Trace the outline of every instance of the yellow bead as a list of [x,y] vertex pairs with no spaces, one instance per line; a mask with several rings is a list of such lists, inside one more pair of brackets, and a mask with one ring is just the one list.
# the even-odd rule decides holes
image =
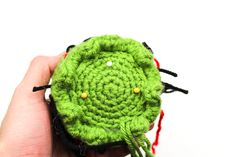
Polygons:
[[133,92],[136,94],[140,93],[141,89],[140,91],[140,88],[137,87],[133,89]]
[[86,99],[88,96],[88,94],[84,92],[81,94],[81,98],[84,99]]

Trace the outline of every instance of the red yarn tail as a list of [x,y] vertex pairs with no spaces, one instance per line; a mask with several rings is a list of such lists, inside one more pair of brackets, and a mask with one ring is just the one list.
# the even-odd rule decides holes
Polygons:
[[158,123],[158,128],[156,133],[156,137],[155,140],[152,145],[152,153],[155,154],[155,147],[158,146],[159,141],[158,143],[159,137],[159,136],[162,126],[161,127],[162,120],[164,116],[164,112],[165,111],[161,110],[160,117]]
[[160,69],[160,65],[157,59],[155,57],[154,60],[158,69]]

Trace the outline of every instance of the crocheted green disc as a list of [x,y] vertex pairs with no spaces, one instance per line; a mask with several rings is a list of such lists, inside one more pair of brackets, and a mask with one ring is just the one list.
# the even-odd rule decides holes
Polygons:
[[129,144],[131,137],[143,139],[143,136],[149,129],[150,124],[155,120],[159,113],[161,102],[160,97],[163,87],[161,82],[159,73],[153,61],[153,54],[140,43],[134,40],[112,35],[106,35],[92,38],[78,45],[71,49],[66,58],[61,60],[54,73],[52,79],[51,93],[56,105],[60,117],[68,133],[74,138],[79,139],[89,145],[97,145],[120,141],[125,141]]

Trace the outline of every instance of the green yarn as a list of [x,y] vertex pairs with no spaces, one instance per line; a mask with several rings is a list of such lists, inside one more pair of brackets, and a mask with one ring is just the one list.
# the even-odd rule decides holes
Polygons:
[[[160,95],[163,89],[159,73],[154,64],[153,59],[153,55],[141,44],[135,40],[123,38],[113,35],[106,35],[104,36],[95,37],[72,48],[66,58],[61,61],[53,74],[51,92],[55,102],[58,111],[65,127],[69,134],[74,138],[78,138],[89,145],[97,145],[119,141],[126,141],[133,156],[142,156],[139,147],[142,147],[147,156],[151,156],[150,151],[150,144],[143,136],[149,129],[150,124],[154,121],[159,113],[161,104]],[[139,88],[139,91],[134,92],[134,88]]]

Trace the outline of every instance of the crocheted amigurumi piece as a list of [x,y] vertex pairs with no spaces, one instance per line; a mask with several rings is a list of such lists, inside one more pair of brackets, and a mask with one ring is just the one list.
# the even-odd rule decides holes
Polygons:
[[[146,156],[150,157],[155,156],[150,152],[151,146],[149,140],[145,137],[145,133],[149,131],[149,127],[155,120],[160,112],[161,104],[161,100],[160,95],[164,92],[169,93],[175,91],[179,91],[187,93],[187,91],[161,81],[159,70],[174,76],[178,76],[175,73],[159,68],[159,63],[154,58],[151,50],[146,43],[140,43],[132,39],[122,38],[115,35],[105,35],[87,39],[81,44],[74,46],[70,46],[67,50],[68,54],[58,65],[53,74],[51,88],[51,102],[53,123],[56,133],[60,135],[65,144],[70,148],[75,151],[77,155],[82,156],[87,149],[94,149],[101,150],[110,145],[124,144],[128,146],[130,152],[133,157],[142,156],[141,149],[145,152]],[[35,91],[49,87],[50,85],[36,87],[32,90]],[[162,119],[163,115],[159,118]]]
[[141,146],[148,155],[153,156],[149,151],[150,147],[149,141],[144,135],[149,129],[150,124],[155,120],[160,111],[161,100],[160,97],[163,87],[159,73],[153,61],[153,56],[151,52],[137,41],[130,39],[125,39],[118,36],[106,35],[92,38],[72,48],[67,56],[57,67],[52,78],[52,82],[51,93],[60,117],[68,133],[74,138],[79,139],[87,145],[98,145],[115,142],[124,141],[128,144],[132,155],[136,156],[136,151],[140,152],[138,147]]

